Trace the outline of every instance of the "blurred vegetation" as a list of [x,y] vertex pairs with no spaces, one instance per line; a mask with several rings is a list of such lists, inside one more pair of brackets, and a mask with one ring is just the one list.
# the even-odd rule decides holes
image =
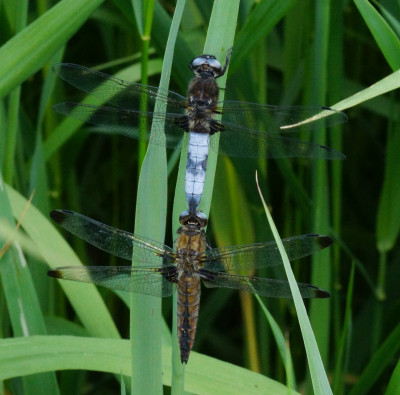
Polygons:
[[[332,299],[310,303],[310,318],[334,394],[399,394],[400,302],[400,249],[397,241],[400,224],[399,114],[400,58],[400,4],[392,1],[250,1],[241,0],[233,51],[224,98],[277,105],[324,105],[346,110],[349,123],[300,137],[338,149],[348,157],[344,162],[297,159],[259,161],[218,157],[207,234],[213,246],[267,241],[272,239],[255,185],[255,170],[259,172],[261,188],[282,238],[311,232],[329,234],[336,242],[327,252],[292,265],[297,279],[330,290]],[[31,193],[35,191],[32,203],[21,225],[39,255],[22,254],[19,245],[28,250],[29,240],[14,242],[0,260],[0,374],[2,389],[14,394],[35,392],[97,394],[118,391],[120,375],[130,371],[114,362],[101,366],[80,360],[78,344],[75,363],[52,349],[50,335],[71,335],[110,338],[129,337],[129,314],[125,304],[112,292],[92,289],[63,285],[63,290],[45,274],[50,264],[52,268],[77,260],[47,219],[50,209],[67,208],[123,230],[133,231],[139,174],[144,151],[136,142],[57,115],[50,106],[61,101],[79,101],[85,96],[56,77],[50,65],[63,61],[95,68],[127,80],[158,85],[175,2],[166,0],[140,10],[128,0],[37,1],[7,0],[0,3],[0,164],[0,236],[6,241],[18,220]],[[256,371],[286,385],[288,378],[265,314],[254,298],[246,298],[233,291],[204,289],[194,352],[186,369],[187,390],[205,394],[217,371],[236,376],[227,362]],[[184,95],[191,73],[186,64],[203,50],[214,1],[187,1],[174,52],[169,89]],[[292,301],[264,300],[290,345],[297,390],[312,393],[303,343]],[[160,199],[167,199],[165,243],[172,246],[176,228],[172,212],[179,164],[176,153],[168,151],[168,189]],[[69,235],[64,235],[84,265],[125,264]],[[28,335],[50,336],[43,355],[21,343],[27,354],[19,359],[9,341]],[[59,359],[51,366],[64,371],[56,375],[40,365],[51,355]],[[172,311],[171,300],[163,300],[163,316],[170,327]],[[167,390],[170,365],[163,352],[163,382]],[[261,376],[243,373],[249,389]],[[263,272],[259,275],[284,278],[284,272]],[[196,377],[195,369],[209,370],[210,375]],[[278,389],[260,388],[261,393],[277,393]],[[150,41],[142,40],[151,25]],[[205,355],[221,360],[215,366]],[[163,343],[168,345],[168,334],[165,327]],[[221,24],[230,24],[232,20],[221,18]],[[358,93],[356,105],[350,100]]]

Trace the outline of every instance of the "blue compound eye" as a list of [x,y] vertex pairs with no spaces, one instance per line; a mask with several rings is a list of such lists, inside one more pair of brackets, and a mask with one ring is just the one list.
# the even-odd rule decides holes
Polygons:
[[202,57],[197,57],[199,58],[195,58],[192,62],[192,66],[195,67],[197,67],[202,65],[206,63],[207,61],[208,60]]
[[180,215],[179,219],[182,220],[180,219],[184,219],[184,218],[189,216],[189,212],[186,210],[187,211],[183,211]]
[[221,65],[219,61],[215,59],[208,59],[208,65],[214,69],[221,69]]
[[201,227],[205,227],[207,225],[208,221],[208,219],[205,213],[198,211],[197,210],[196,215],[197,219],[200,226]]
[[207,217],[205,213],[198,211],[196,214],[196,215],[199,219],[203,221],[207,221]]

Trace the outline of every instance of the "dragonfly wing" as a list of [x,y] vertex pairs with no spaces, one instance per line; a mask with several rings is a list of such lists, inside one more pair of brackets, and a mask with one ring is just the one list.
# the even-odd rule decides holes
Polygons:
[[279,106],[265,105],[257,103],[242,102],[236,101],[226,101],[218,104],[222,109],[222,123],[232,124],[251,129],[265,131],[269,133],[292,132],[298,132],[301,130],[310,130],[323,129],[332,125],[340,124],[346,122],[348,118],[344,113],[325,107]]
[[[268,297],[285,298],[292,298],[292,295],[289,284],[287,281],[264,278],[259,277],[236,275],[232,274],[208,272],[202,269],[201,273],[204,285],[209,288],[218,287],[232,288]],[[309,284],[298,283],[300,293],[303,298],[325,298],[331,296],[328,292]]]
[[[65,103],[59,103],[53,106],[54,110],[59,113],[73,118],[78,120],[102,127],[111,132],[141,141],[149,141],[154,144],[171,148],[177,148],[181,146],[184,132],[176,122],[183,115],[175,113],[166,115],[162,113],[144,112],[123,109],[112,107],[72,103],[67,102]],[[139,127],[141,119],[147,121],[145,133],[141,133]],[[154,133],[150,136],[150,128],[152,125]]]
[[159,265],[162,257],[163,264],[168,264],[174,261],[174,251],[169,247],[161,243],[120,230],[101,223],[83,215],[67,210],[53,210],[50,214],[51,218],[65,229],[96,247],[109,253],[130,261],[132,260],[133,251],[135,252],[133,264],[138,265],[148,264],[153,265]]
[[176,272],[176,266],[144,267],[117,266],[68,266],[61,267],[48,271],[48,276],[60,279],[88,283],[92,283],[114,290],[138,293],[160,297],[171,296],[173,292],[174,286],[171,280],[174,276]]
[[341,160],[345,159],[345,155],[340,152],[325,146],[295,139],[268,132],[249,129],[229,123],[223,123],[225,129],[220,132],[219,144],[218,146],[216,136],[212,136],[211,143],[211,147],[220,154],[235,157],[274,158],[292,157],[321,159],[337,159]]
[[[231,246],[211,249],[205,251],[205,255],[203,269],[225,272],[223,271],[236,271],[251,270],[273,266],[282,265],[282,259],[277,245],[275,241],[271,241],[266,243],[257,243],[245,245]],[[315,234],[307,234],[288,238],[282,240],[285,250],[290,260],[293,260],[308,256],[325,248],[332,244],[332,239],[327,236]]]
[[166,90],[162,90],[156,87],[149,86],[123,80],[95,70],[90,69],[80,65],[64,63],[53,66],[53,71],[69,84],[100,99],[103,103],[108,102],[118,107],[126,109],[139,108],[141,100],[145,97],[150,110],[154,110],[156,100],[165,103],[167,107],[167,112],[176,112],[183,113],[186,106],[186,98],[174,92]]

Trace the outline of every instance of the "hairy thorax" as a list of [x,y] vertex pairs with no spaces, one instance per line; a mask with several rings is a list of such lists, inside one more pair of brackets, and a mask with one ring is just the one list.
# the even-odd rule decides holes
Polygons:
[[188,97],[187,111],[189,130],[201,133],[212,133],[210,126],[213,115],[216,110],[219,92],[219,88],[214,78],[194,77],[189,86],[187,97]]

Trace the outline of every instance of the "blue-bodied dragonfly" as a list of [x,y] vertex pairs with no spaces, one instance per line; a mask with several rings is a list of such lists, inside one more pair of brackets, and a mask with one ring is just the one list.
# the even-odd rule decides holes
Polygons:
[[[60,267],[49,271],[48,275],[55,278],[96,284],[115,290],[133,292],[161,297],[171,296],[175,288],[178,293],[178,313],[177,328],[182,363],[187,363],[193,344],[196,332],[200,300],[201,282],[207,287],[220,287],[231,288],[258,294],[263,296],[279,298],[292,298],[288,281],[235,274],[283,264],[276,242],[258,243],[217,248],[209,248],[203,228],[207,223],[207,217],[201,212],[194,215],[187,211],[182,213],[180,217],[181,226],[178,231],[178,236],[175,242],[175,250],[161,243],[111,227],[75,212],[67,210],[55,210],[50,213],[52,219],[68,231],[100,249],[124,259],[131,261],[133,256],[133,266],[72,266]],[[327,235],[307,234],[281,240],[290,260],[298,259],[312,254],[329,246],[333,242]],[[298,283],[302,298],[326,298],[330,296],[328,292],[309,284]]]
[[[100,72],[78,65],[66,63],[55,65],[53,69],[61,78],[77,88],[102,100],[107,105],[101,106],[72,103],[59,103],[54,106],[55,110],[62,114],[103,127],[112,132],[172,148],[181,147],[184,132],[189,133],[188,152],[185,180],[185,191],[190,213],[196,213],[203,191],[207,164],[209,145],[220,153],[236,157],[270,158],[291,157],[334,159],[345,159],[343,154],[328,147],[287,137],[287,133],[307,129],[324,128],[330,125],[345,122],[347,118],[346,114],[324,107],[280,107],[246,102],[230,101],[218,102],[219,88],[216,79],[224,75],[229,64],[231,51],[228,51],[224,67],[213,55],[200,55],[188,64],[194,75],[189,85],[186,97],[172,91],[122,80]],[[140,119],[147,119],[148,130],[144,134],[139,131]],[[156,100],[165,104],[166,112],[158,112],[155,106]],[[148,111],[140,111],[140,99],[146,97]],[[155,132],[150,136],[150,121]],[[219,146],[216,138],[216,134],[220,135]],[[222,120],[215,119],[222,115]]]

